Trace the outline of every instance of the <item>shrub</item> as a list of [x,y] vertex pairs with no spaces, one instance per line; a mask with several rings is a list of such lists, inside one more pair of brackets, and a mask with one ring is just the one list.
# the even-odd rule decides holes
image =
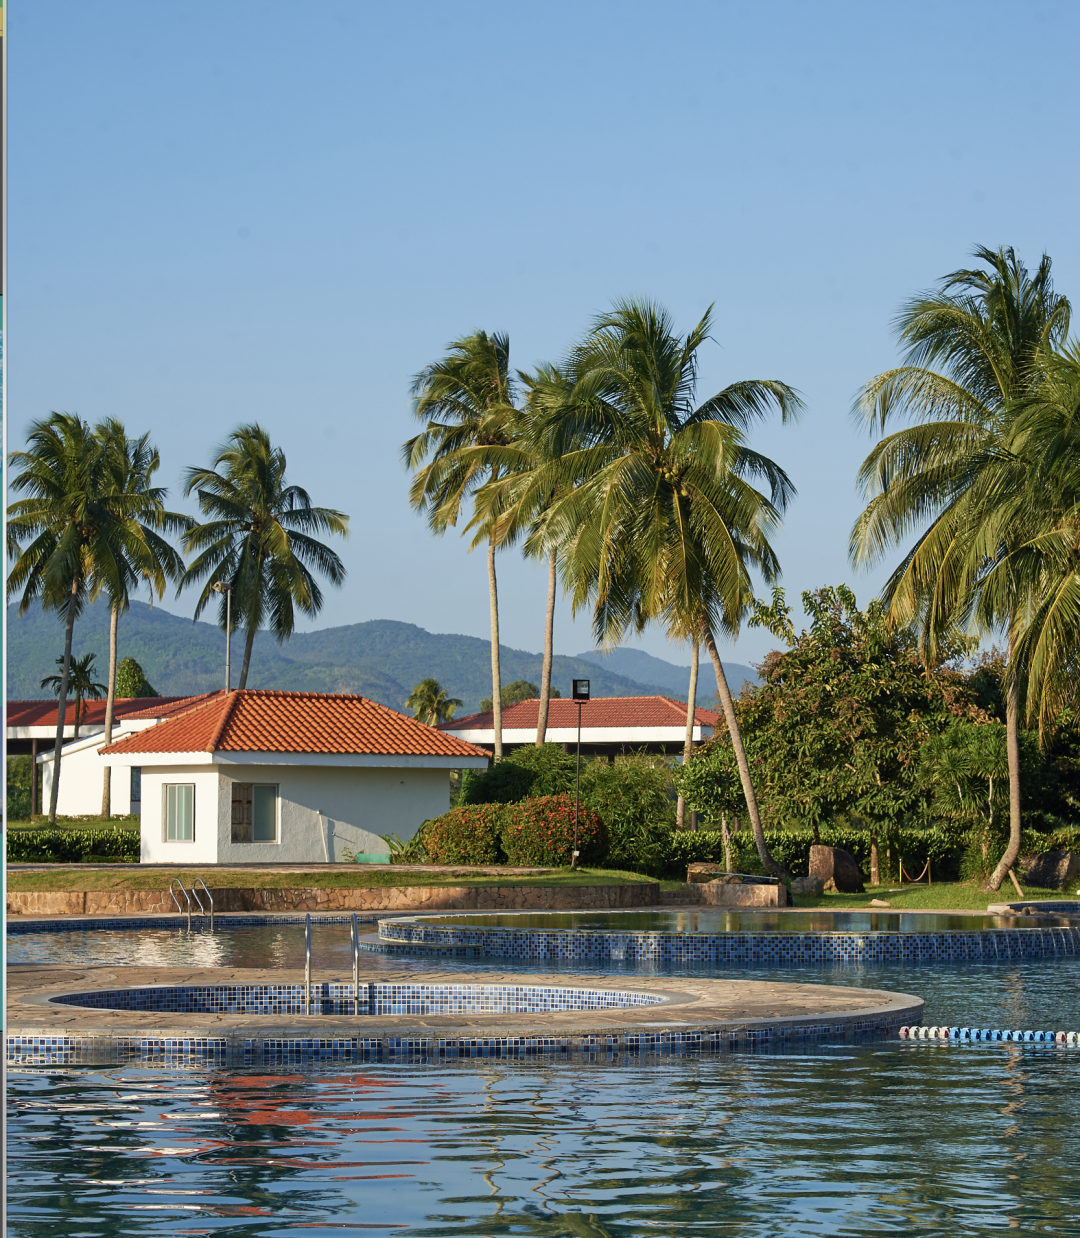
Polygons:
[[75,863],[109,859],[126,862],[138,862],[140,857],[140,836],[139,831],[114,827],[106,829],[64,829],[46,828],[8,831],[6,851],[8,863]]
[[[502,848],[509,864],[525,866],[563,866],[571,863],[575,830],[575,802],[573,796],[564,794],[529,799],[502,809]],[[578,821],[578,846],[580,863],[603,859],[608,850],[606,828],[600,816],[581,805]]]
[[618,756],[612,764],[603,759],[591,761],[582,770],[581,803],[603,818],[608,834],[608,862],[611,867],[656,874],[664,870],[669,837],[675,825],[675,800],[670,768],[662,757],[642,752]]
[[462,777],[461,804],[510,803],[533,797],[559,794],[573,789],[575,774],[575,758],[556,744],[545,744],[540,747],[529,745],[517,749],[487,771],[465,771]]
[[424,823],[416,837],[429,862],[436,864],[462,864],[479,865],[499,863],[503,859],[500,847],[501,821],[498,805],[482,804],[461,806]]

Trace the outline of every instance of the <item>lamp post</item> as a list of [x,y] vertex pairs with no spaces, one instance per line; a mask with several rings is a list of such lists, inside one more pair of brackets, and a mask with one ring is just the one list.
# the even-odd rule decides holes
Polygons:
[[586,679],[573,679],[572,684],[572,698],[578,705],[575,799],[574,834],[571,868],[576,870],[578,855],[580,788],[581,725],[583,703],[590,699],[590,681]]
[[220,594],[225,594],[226,600],[226,658],[225,662],[226,692],[231,691],[231,667],[230,663],[231,653],[231,594],[233,585],[218,581],[211,586],[214,591]]

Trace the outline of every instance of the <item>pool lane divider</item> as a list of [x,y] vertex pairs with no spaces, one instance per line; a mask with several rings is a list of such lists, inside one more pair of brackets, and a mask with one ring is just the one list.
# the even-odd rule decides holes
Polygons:
[[920,1026],[901,1026],[898,1031],[900,1039],[921,1039],[946,1040],[954,1042],[972,1041],[985,1042],[1044,1043],[1080,1047],[1080,1033],[1073,1031],[1049,1031],[982,1029],[939,1026]]

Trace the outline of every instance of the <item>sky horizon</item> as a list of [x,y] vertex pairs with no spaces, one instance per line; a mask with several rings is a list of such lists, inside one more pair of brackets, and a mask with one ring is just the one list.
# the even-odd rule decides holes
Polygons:
[[[489,3],[295,6],[241,0],[213,12],[112,0],[90,9],[74,0],[44,0],[8,13],[9,129],[8,450],[21,448],[27,425],[55,409],[123,420],[131,433],[152,432],[175,506],[184,467],[209,464],[212,449],[236,423],[259,420],[287,453],[290,479],[353,518],[349,542],[333,541],[350,573],[309,630],[386,617],[472,637],[489,635],[485,560],[454,533],[435,539],[409,507],[399,447],[416,430],[407,399],[410,377],[470,329],[507,330],[516,369],[559,358],[595,316],[619,296],[646,295],[666,305],[683,333],[715,302],[714,341],[703,350],[699,398],[738,378],[780,378],[800,390],[807,408],[798,426],[762,425],[750,442],[787,468],[799,492],[775,541],[789,604],[804,590],[846,581],[864,605],[883,584],[889,565],[856,573],[847,562],[847,536],[861,506],[854,476],[873,441],[850,422],[855,391],[898,358],[890,326],[902,302],[968,262],[974,245],[1013,245],[1031,268],[1049,252],[1058,291],[1080,297],[1080,249],[1074,229],[1075,163],[1067,157],[1077,11],[1066,5],[910,5],[685,3],[662,10],[638,2],[510,8]],[[511,550],[499,556],[502,643],[541,649],[547,573]],[[591,645],[588,621],[559,604],[555,651],[575,655]],[[750,665],[776,643],[766,632],[746,631],[720,649],[726,660]],[[653,630],[627,643],[682,666],[690,655]],[[1029,89],[998,93],[991,67],[1004,47]],[[195,593],[161,606],[189,616]]]

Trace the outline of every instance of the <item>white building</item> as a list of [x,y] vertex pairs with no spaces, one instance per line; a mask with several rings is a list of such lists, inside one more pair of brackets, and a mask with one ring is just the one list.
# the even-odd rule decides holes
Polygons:
[[[641,751],[679,755],[684,749],[686,731],[687,703],[663,696],[641,697],[599,697],[580,703],[580,737],[582,754],[591,757]],[[502,738],[505,751],[535,743],[540,701],[532,699],[502,708]],[[571,699],[560,698],[549,701],[546,741],[563,745],[568,751],[575,750],[578,738],[579,703]],[[442,732],[491,751],[494,746],[494,725],[492,711],[450,720],[439,727]],[[695,746],[710,738],[721,720],[715,711],[699,707],[695,709],[692,741]]]
[[100,750],[101,735],[65,747],[60,780],[60,805],[80,801],[88,782],[100,798],[104,764],[113,766],[113,784],[140,787],[141,861],[208,864],[340,861],[344,848],[360,853],[386,853],[380,834],[411,838],[423,821],[448,810],[450,769],[487,768],[487,752],[359,696],[247,690],[199,698],[162,721],[128,729],[133,719],[124,719],[125,734]]

